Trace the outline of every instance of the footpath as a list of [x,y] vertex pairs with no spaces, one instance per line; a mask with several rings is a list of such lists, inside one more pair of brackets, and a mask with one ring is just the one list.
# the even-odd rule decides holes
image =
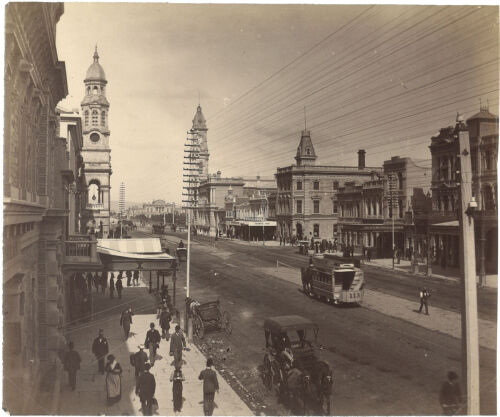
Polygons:
[[[130,354],[138,351],[138,345],[143,344],[151,321],[159,328],[155,313],[156,303],[155,295],[149,295],[147,286],[141,281],[140,287],[125,287],[121,299],[110,299],[108,290],[105,294],[94,294],[95,317],[93,321],[68,327],[66,333],[67,339],[73,341],[82,359],[81,368],[77,375],[77,386],[75,392],[69,389],[67,373],[62,374],[60,399],[57,414],[62,415],[142,415],[139,397],[135,393],[135,370],[130,364]],[[156,395],[159,406],[157,415],[203,415],[203,397],[202,382],[198,378],[201,370],[205,369],[206,359],[194,344],[187,341],[188,351],[183,352],[183,370],[185,378],[183,385],[183,405],[181,413],[174,413],[172,398],[172,385],[170,378],[173,369],[173,359],[169,354],[169,342],[162,338],[155,363],[151,370],[156,380]],[[104,329],[104,334],[108,341],[110,349],[123,369],[122,380],[122,393],[121,400],[112,406],[107,405],[105,377],[97,372],[97,362],[91,351],[91,345],[100,328]],[[215,397],[214,415],[230,416],[253,415],[251,411],[218,372],[219,392]],[[123,329],[119,325],[121,312],[130,306],[134,313],[129,340],[125,340]],[[173,332],[176,323],[172,322],[170,331]]]

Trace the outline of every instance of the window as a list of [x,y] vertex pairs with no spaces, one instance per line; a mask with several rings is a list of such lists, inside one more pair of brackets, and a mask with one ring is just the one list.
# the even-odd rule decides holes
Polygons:
[[84,114],[85,114],[85,126],[88,126],[89,122],[89,112],[87,109]]
[[400,173],[398,173],[398,180],[399,190],[403,190],[403,175],[400,171]]
[[93,88],[93,93],[94,95],[98,94],[98,88],[99,87],[95,86]]
[[319,209],[320,205],[320,201],[318,200],[314,200],[313,203],[314,210],[314,214],[319,214],[320,210]]
[[88,87],[87,88],[87,95],[90,95],[91,90],[90,86]]
[[306,155],[310,155],[311,153],[310,147],[309,149],[307,146],[306,151]]
[[296,210],[298,214],[301,214],[302,212],[302,202],[301,200],[297,200],[296,203]]
[[302,181],[297,181],[296,185],[296,189],[298,190],[302,190]]
[[98,111],[96,110],[95,109],[92,113],[92,126],[98,126]]
[[338,203],[337,201],[333,201],[333,213],[336,214],[338,213]]
[[319,190],[319,181],[314,181],[313,184],[313,189],[315,190]]
[[339,186],[339,182],[338,181],[334,181],[333,184],[333,190],[338,190]]
[[399,218],[403,218],[403,212],[404,210],[403,201],[400,199],[398,203],[399,207]]
[[314,224],[313,229],[314,238],[315,237],[319,237],[319,224]]
[[104,110],[101,114],[101,126],[105,127],[104,126],[106,125],[106,114]]

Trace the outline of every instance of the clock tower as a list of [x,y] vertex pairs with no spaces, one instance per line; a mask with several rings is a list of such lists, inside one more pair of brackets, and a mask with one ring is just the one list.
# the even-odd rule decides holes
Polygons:
[[110,177],[112,173],[109,140],[110,132],[108,126],[109,103],[106,97],[106,87],[107,83],[104,71],[99,62],[99,56],[96,48],[93,57],[93,62],[88,69],[84,80],[85,90],[85,95],[81,105],[82,114],[83,138],[82,156],[84,164],[84,175],[86,187],[84,198],[85,206],[82,227],[88,231],[93,229],[101,236],[107,238],[109,233],[110,223]]

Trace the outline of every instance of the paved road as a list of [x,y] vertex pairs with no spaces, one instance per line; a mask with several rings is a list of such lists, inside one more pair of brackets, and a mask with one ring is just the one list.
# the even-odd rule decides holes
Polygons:
[[[293,266],[304,264],[308,260],[293,253],[291,248],[263,248],[219,241],[216,248],[204,239],[196,239],[193,250],[191,289],[192,295],[200,300],[221,299],[224,308],[231,312],[234,331],[231,338],[219,333],[212,333],[199,345],[202,350],[216,358],[219,367],[234,374],[229,379],[241,387],[240,392],[256,412],[285,415],[290,412],[276,402],[275,394],[266,391],[259,377],[259,366],[262,362],[264,342],[262,326],[265,317],[283,314],[297,314],[308,317],[319,324],[320,330],[318,342],[323,348],[319,354],[333,366],[335,375],[333,414],[346,415],[431,415],[440,414],[437,395],[440,383],[448,370],[460,368],[460,340],[410,323],[398,318],[363,308],[337,308],[308,298],[293,284],[263,273],[261,267],[275,264],[277,257],[283,262]],[[496,414],[496,352],[481,348],[481,411],[485,414]],[[416,284],[406,279],[388,281],[387,274],[376,271],[367,271],[367,280],[372,288],[378,287],[395,295],[401,287],[403,295]],[[437,282],[437,292],[441,293],[441,284]],[[218,271],[217,277],[210,271]],[[373,283],[379,276],[379,282]]]

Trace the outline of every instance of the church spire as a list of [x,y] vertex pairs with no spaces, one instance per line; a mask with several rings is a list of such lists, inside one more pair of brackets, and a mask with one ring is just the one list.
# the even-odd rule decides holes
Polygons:
[[302,132],[301,139],[299,145],[297,149],[297,153],[295,158],[297,162],[297,166],[314,165],[317,158],[312,142],[310,132],[305,129]]
[[98,63],[99,61],[99,56],[97,50],[97,43],[95,46],[95,51],[93,56],[94,62],[94,63]]

